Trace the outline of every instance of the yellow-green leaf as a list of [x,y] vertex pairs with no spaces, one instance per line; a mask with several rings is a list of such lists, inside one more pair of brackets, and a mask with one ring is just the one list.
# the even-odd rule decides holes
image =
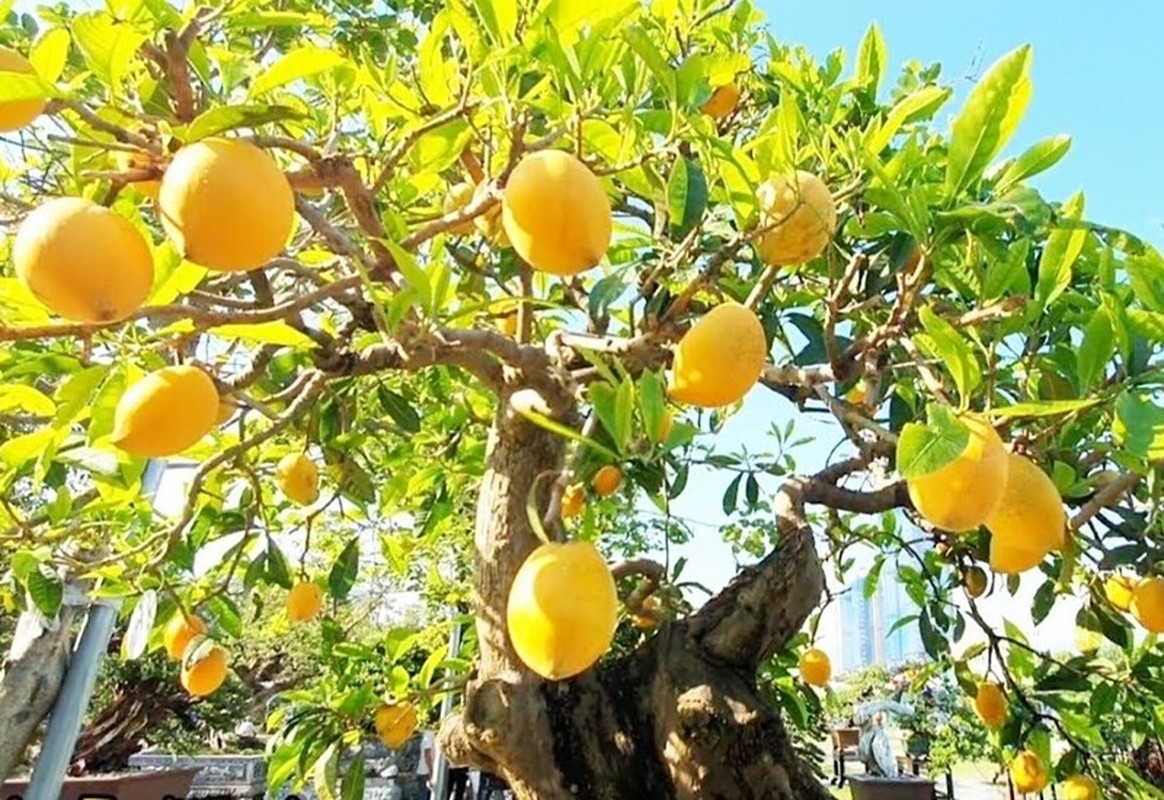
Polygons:
[[254,324],[230,324],[211,328],[209,333],[222,339],[236,339],[263,344],[284,345],[298,347],[310,347],[314,344],[312,339],[282,321]]
[[47,83],[55,83],[60,76],[66,63],[71,40],[69,30],[62,28],[54,28],[45,32],[32,47],[29,55],[29,59],[39,77]]
[[21,384],[6,384],[0,386],[0,413],[7,412],[16,409],[22,409],[29,413],[40,416],[52,416],[56,410],[56,405],[48,396],[33,387]]
[[38,324],[48,321],[50,317],[49,312],[22,282],[14,278],[0,278],[0,323],[11,325],[18,323]]
[[329,70],[345,62],[343,56],[332,50],[322,48],[309,47],[294,50],[278,60],[268,68],[263,69],[251,86],[250,97],[257,97],[278,87],[303,78]]

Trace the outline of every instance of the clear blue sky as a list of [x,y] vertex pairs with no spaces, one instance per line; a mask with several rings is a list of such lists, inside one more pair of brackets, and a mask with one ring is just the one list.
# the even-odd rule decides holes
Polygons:
[[[1033,44],[1033,99],[1007,153],[1012,154],[1047,136],[1066,132],[1074,138],[1070,154],[1053,169],[1033,181],[1048,200],[1062,200],[1079,188],[1086,190],[1088,219],[1124,228],[1164,248],[1164,90],[1164,49],[1159,36],[1164,27],[1164,4],[1142,0],[1127,0],[1108,9],[1080,0],[1045,2],[918,0],[817,0],[794,2],[759,0],[774,36],[781,41],[802,44],[820,60],[838,46],[846,51],[846,75],[851,74],[857,47],[870,23],[878,21],[889,50],[890,68],[881,86],[886,95],[905,61],[941,62],[943,83],[956,86],[958,93],[935,121],[946,130],[972,80],[997,58],[1022,43]],[[677,551],[690,559],[686,575],[716,588],[731,578],[735,564],[713,527],[724,522],[719,500],[731,477],[708,473],[694,477],[674,513],[706,524],[695,526],[697,539]],[[732,420],[716,444],[729,452],[748,442],[753,450],[762,448],[761,434],[790,417],[791,404],[762,388],[748,396],[743,412]],[[798,432],[817,435],[818,441],[797,454],[802,471],[820,466],[839,437],[838,428],[798,420]]]

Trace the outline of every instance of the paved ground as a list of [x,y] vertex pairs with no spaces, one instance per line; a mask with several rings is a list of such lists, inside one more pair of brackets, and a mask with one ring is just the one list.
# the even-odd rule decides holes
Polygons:
[[[988,764],[969,764],[960,766],[955,773],[955,800],[1009,800],[1010,796],[1004,780],[999,784],[991,784],[994,769]],[[833,790],[834,796],[848,800],[850,794],[847,787],[841,790]],[[862,772],[860,765],[849,765],[848,769],[858,774]],[[940,789],[944,782],[939,784]]]

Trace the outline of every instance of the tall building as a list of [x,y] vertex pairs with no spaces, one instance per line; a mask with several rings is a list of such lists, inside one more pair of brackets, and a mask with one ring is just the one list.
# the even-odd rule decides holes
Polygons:
[[890,633],[895,623],[900,619],[918,614],[919,609],[907,595],[902,585],[896,581],[890,565],[886,565],[872,598],[866,598],[867,573],[849,584],[840,599],[839,627],[842,662],[840,666],[843,672],[875,664],[892,667],[914,657],[925,654],[917,622],[908,622]]

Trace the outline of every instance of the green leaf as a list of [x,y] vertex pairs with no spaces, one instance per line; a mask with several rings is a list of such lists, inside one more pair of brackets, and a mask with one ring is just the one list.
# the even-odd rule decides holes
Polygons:
[[730,515],[735,512],[738,502],[738,494],[739,488],[743,475],[738,473],[725,490],[722,500],[722,509],[725,515]]
[[944,87],[924,86],[897,102],[890,111],[882,124],[872,130],[865,143],[869,155],[880,154],[906,123],[918,118],[928,118],[951,96],[952,90]]
[[1011,186],[1049,169],[1061,160],[1071,148],[1072,140],[1068,135],[1057,135],[1043,140],[1031,146],[1012,163],[998,180],[994,190],[998,193],[1002,193]]
[[509,44],[513,40],[518,14],[517,0],[471,0],[481,20],[497,44],[502,45]]
[[273,122],[301,119],[305,116],[302,112],[290,107],[274,105],[239,105],[216,107],[198,116],[188,127],[184,137],[187,142],[192,142],[221,134],[227,131],[242,128],[255,128]]
[[636,403],[635,396],[635,385],[630,378],[625,378],[617,389],[615,405],[616,421],[616,429],[611,431],[620,452],[626,452],[630,441],[633,428],[633,421]]
[[953,122],[945,183],[948,197],[953,197],[980,178],[989,163],[1013,135],[1029,103],[1032,87],[1029,75],[1032,51],[1030,45],[1023,45],[1000,58],[986,72],[971,91],[962,109]]
[[19,469],[45,451],[53,440],[56,433],[52,428],[43,428],[34,432],[11,438],[0,445],[0,462],[7,464],[10,468]]
[[378,388],[378,395],[381,407],[389,414],[397,425],[408,433],[417,433],[420,429],[420,419],[418,414],[406,397],[389,389],[381,384]]
[[870,96],[876,97],[888,60],[887,48],[881,30],[876,22],[870,25],[858,49],[857,62],[857,82],[868,91]]
[[234,638],[241,638],[243,634],[242,618],[238,607],[232,599],[225,595],[215,595],[205,601],[205,605],[210,615],[227,635]]
[[57,453],[55,460],[59,463],[76,467],[97,475],[107,478],[115,478],[120,474],[121,468],[118,454],[114,449],[95,447],[80,447]]
[[346,598],[355,584],[358,573],[359,561],[359,539],[352,538],[337,558],[328,576],[328,585],[331,596],[338,600],[342,600]]
[[1006,419],[1024,417],[1043,417],[1071,413],[1091,407],[1099,403],[1100,399],[1069,399],[1067,400],[1054,400],[1020,403],[1005,407],[993,408],[986,412],[989,417],[997,419]]
[[123,656],[130,660],[136,659],[145,653],[149,642],[150,633],[156,619],[157,605],[157,594],[152,588],[142,593],[130,617],[122,645]]
[[708,187],[705,175],[697,162],[693,159],[685,157],[676,158],[668,183],[668,204],[671,226],[678,237],[684,236],[693,228],[703,215],[707,207],[708,199]]
[[406,285],[415,292],[421,306],[425,309],[430,309],[432,302],[432,287],[427,273],[418,263],[414,255],[390,240],[386,240],[386,244],[392,255],[397,267],[405,279]]
[[923,348],[931,351],[928,355],[941,361],[950,372],[957,386],[960,397],[965,401],[981,383],[982,374],[980,365],[970,345],[951,324],[937,315],[930,307],[926,306],[919,311],[919,318],[928,336],[928,340],[919,336],[919,344],[923,344]]
[[128,74],[133,58],[147,37],[130,24],[116,20],[108,13],[101,11],[77,14],[72,23],[73,37],[91,69],[117,95],[123,81]]
[[314,47],[298,47],[280,58],[269,66],[263,67],[251,86],[249,95],[253,98],[257,97],[283,85],[332,69],[347,62],[337,50]]
[[638,25],[632,25],[622,31],[624,38],[631,48],[648,67],[665,90],[668,99],[674,99],[676,92],[676,80],[674,71],[658,48],[653,37],[642,27]]
[[1115,350],[1115,342],[1112,323],[1106,310],[1102,306],[1097,308],[1085,329],[1082,341],[1077,352],[1077,376],[1081,393],[1088,393],[1096,381],[1104,376],[1107,365]]
[[5,384],[0,386],[0,413],[9,413],[17,408],[34,415],[43,416],[51,416],[56,413],[56,404],[46,395],[33,387],[22,384]]
[[52,28],[44,33],[36,42],[31,49],[29,55],[29,60],[39,78],[49,84],[55,83],[59,79],[66,63],[71,42],[71,36],[68,30],[63,28]]
[[1159,407],[1148,394],[1125,391],[1115,401],[1115,418],[1113,422],[1113,433],[1117,442],[1131,454],[1141,459],[1154,460],[1164,458],[1164,408]]
[[[1035,302],[1032,307],[1034,313],[1040,312],[1060,296],[1070,284],[1073,266],[1081,253],[1086,240],[1087,232],[1083,227],[1057,227],[1049,236],[1039,262],[1037,283],[1035,289]],[[1082,192],[1078,192],[1062,205],[1061,218],[1068,221],[1081,220],[1084,206],[1084,196]]]
[[1039,625],[1046,619],[1053,607],[1056,597],[1055,586],[1055,582],[1051,580],[1046,580],[1036,591],[1033,601],[1032,608],[1032,619],[1035,625]]
[[642,411],[642,418],[648,441],[655,442],[657,434],[661,429],[664,416],[666,412],[666,402],[664,381],[658,372],[646,371],[640,377],[638,383],[638,392],[639,404]]
[[616,461],[621,458],[620,454],[606,447],[594,440],[583,436],[577,431],[535,411],[524,409],[518,409],[518,413],[531,422],[545,429],[595,450],[609,460]]
[[288,590],[292,589],[293,583],[288,563],[281,549],[274,540],[268,538],[265,554],[265,576],[268,581]]
[[1142,337],[1153,344],[1164,342],[1164,313],[1134,309],[1128,309],[1126,315],[1129,326],[1130,332],[1136,336]]
[[336,800],[335,786],[337,781],[341,741],[337,740],[331,743],[313,764],[311,772],[315,793],[320,800]]
[[617,389],[604,381],[593,383],[589,388],[588,396],[598,418],[620,454],[629,438],[629,431],[622,421],[623,417],[619,407],[620,398],[622,394],[621,386]]
[[909,423],[903,427],[896,449],[897,471],[907,480],[931,473],[954,461],[969,445],[970,431],[947,406],[932,403],[928,408],[929,424]]
[[362,800],[365,796],[365,766],[364,757],[361,753],[347,767],[341,785],[341,800]]
[[10,102],[47,99],[56,95],[57,93],[53,86],[35,75],[9,72],[5,72],[0,83],[0,102]]
[[225,340],[240,340],[260,344],[269,344],[305,348],[314,348],[314,341],[305,334],[297,330],[284,321],[271,321],[271,322],[252,324],[231,324],[219,326],[209,329],[208,333]]
[[53,569],[47,564],[41,564],[28,574],[25,581],[29,596],[42,614],[50,620],[56,617],[63,598],[63,588],[59,577]]
[[1164,313],[1164,260],[1157,251],[1151,249],[1142,254],[1129,256],[1125,265],[1128,279],[1137,300],[1150,310]]

